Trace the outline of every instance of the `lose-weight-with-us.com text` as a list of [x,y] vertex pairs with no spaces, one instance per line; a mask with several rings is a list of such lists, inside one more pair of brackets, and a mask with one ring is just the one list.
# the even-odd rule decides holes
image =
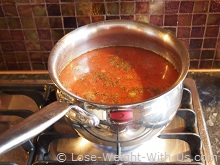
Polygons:
[[79,154],[77,155],[73,153],[68,154],[62,153],[58,153],[57,155],[57,159],[59,162],[72,161],[119,161],[140,162],[162,162],[167,161],[165,162],[176,161],[184,162],[199,161],[207,161],[213,160],[217,161],[217,155],[211,155],[207,156],[203,155],[195,155],[193,158],[191,155],[183,154],[179,154],[174,156],[172,155],[167,154],[166,152],[162,153],[159,152],[155,153],[135,153],[135,154],[131,152],[132,153],[126,154],[124,154],[119,157],[119,156],[112,153],[104,153],[97,155],[93,154],[89,154],[81,155]]

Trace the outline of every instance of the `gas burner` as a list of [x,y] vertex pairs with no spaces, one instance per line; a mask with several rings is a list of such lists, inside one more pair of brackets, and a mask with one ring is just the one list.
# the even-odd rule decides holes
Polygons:
[[[14,149],[5,154],[0,156],[0,162],[7,164],[20,164],[37,165],[50,164],[54,165],[62,163],[65,164],[136,164],[173,165],[181,164],[188,165],[215,165],[215,158],[212,152],[201,106],[199,100],[198,94],[194,80],[187,78],[184,81],[184,88],[181,106],[178,110],[176,115],[170,124],[164,129],[160,135],[140,145],[136,145],[122,148],[119,142],[116,146],[104,146],[92,143],[82,137],[68,125],[64,118],[61,119],[48,129],[21,146]],[[0,131],[2,132],[19,121],[29,116],[42,107],[56,100],[55,91],[56,87],[52,84],[30,84],[28,86],[12,84],[2,85],[0,83],[0,93],[1,107],[0,116],[1,120],[0,127]],[[20,158],[18,159],[12,159],[13,158]]]

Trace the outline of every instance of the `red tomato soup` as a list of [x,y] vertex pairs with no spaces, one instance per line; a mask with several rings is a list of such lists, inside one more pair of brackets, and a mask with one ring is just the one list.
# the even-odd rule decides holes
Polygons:
[[172,64],[156,53],[141,48],[121,46],[113,46],[111,47],[106,47],[90,51],[78,57],[69,63],[60,73],[59,78],[65,88],[74,94],[90,101],[107,104],[125,104],[139,102],[149,99],[167,90],[178,78],[178,73]]

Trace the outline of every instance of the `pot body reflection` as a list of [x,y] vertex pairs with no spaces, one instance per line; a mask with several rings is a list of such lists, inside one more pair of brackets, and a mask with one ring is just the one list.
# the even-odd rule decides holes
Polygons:
[[[78,131],[80,135],[93,142],[100,144],[113,146],[119,143],[123,146],[127,146],[141,143],[152,138],[153,136],[157,135],[170,123],[178,108],[182,99],[183,81],[188,71],[189,65],[189,59],[187,50],[178,39],[169,32],[163,29],[148,24],[119,20],[115,20],[111,21],[107,21],[86,25],[75,30],[66,35],[56,44],[51,52],[48,63],[48,68],[51,78],[58,88],[57,94],[57,98],[73,105],[71,110],[66,114],[66,121]],[[98,103],[87,100],[76,95],[67,90],[62,84],[59,79],[59,75],[63,68],[74,59],[87,52],[92,50],[111,46],[126,46],[142,48],[152,51],[162,56],[174,65],[179,74],[177,81],[167,90],[151,99],[136,103],[115,105]]]

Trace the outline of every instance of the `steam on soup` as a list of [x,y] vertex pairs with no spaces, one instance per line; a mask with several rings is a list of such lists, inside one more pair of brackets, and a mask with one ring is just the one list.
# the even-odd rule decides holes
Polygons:
[[71,92],[76,95],[87,100],[107,104],[125,104],[139,102],[149,99],[165,91],[174,84],[178,77],[178,73],[172,64],[161,56],[153,52],[141,48],[121,46],[113,46],[111,47],[106,47],[90,51],[72,60],[60,73],[59,78],[64,87]]

